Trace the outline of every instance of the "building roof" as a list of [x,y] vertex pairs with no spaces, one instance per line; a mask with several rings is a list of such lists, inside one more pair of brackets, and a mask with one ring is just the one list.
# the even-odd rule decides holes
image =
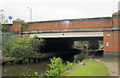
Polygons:
[[17,19],[12,22],[15,23],[22,23],[20,22],[24,21],[19,18],[17,18]]

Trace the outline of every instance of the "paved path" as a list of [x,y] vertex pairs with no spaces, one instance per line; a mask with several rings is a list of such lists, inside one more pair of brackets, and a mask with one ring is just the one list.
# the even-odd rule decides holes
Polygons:
[[109,73],[113,76],[118,76],[118,63],[117,62],[115,63],[103,62],[107,67],[109,69]]
[[109,73],[113,76],[118,76],[118,62],[114,62],[112,63],[98,59],[93,59],[96,61],[101,61],[101,62],[105,64],[103,65],[106,65],[109,70]]

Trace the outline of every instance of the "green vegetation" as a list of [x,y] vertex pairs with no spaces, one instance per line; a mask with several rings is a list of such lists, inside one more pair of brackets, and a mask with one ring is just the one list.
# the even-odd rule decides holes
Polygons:
[[[108,73],[108,68],[101,62],[98,61],[84,60],[82,62],[85,62],[85,65],[80,65],[75,67],[75,69],[69,72],[66,72],[64,75],[63,73],[68,70],[69,70],[74,66],[77,64],[77,63],[73,62],[74,63],[67,62],[66,66],[65,63],[63,63],[62,59],[58,57],[58,58],[53,57],[55,58],[51,59],[50,60],[50,64],[48,64],[48,65],[50,69],[45,72],[43,76],[41,74],[40,76],[38,72],[34,72],[36,73],[33,75],[41,77],[47,76],[48,77],[54,77],[52,78],[56,77],[57,78],[58,76],[62,77],[60,76],[110,76],[109,71]],[[80,63],[79,61],[78,64],[79,63]]]
[[7,22],[8,24],[8,20],[1,12],[0,14],[0,31],[5,32],[9,31],[8,30],[8,25]]
[[82,44],[78,41],[75,41],[74,44],[76,46],[80,44]]
[[45,74],[45,75],[50,76],[58,76],[62,73],[64,72],[64,66],[66,65],[62,64],[63,60],[61,58],[57,58],[53,57],[55,58],[51,59],[50,60],[51,63],[48,65],[50,68],[50,70],[47,70]]
[[74,59],[75,61],[76,62],[82,61],[85,57],[85,53],[83,52],[82,52],[81,53],[74,56],[76,58]]
[[8,28],[9,25],[7,24],[2,24],[2,32],[8,32],[9,31]]
[[[63,64],[63,61],[60,57],[56,58],[55,57],[51,59],[50,60],[50,64],[48,64],[49,68],[49,70],[48,70],[43,74],[46,76],[48,76],[53,77],[53,78],[58,76],[66,71],[70,69],[75,65],[78,64],[74,62],[72,63],[71,63],[67,61],[66,66],[64,62]],[[38,71],[37,73],[36,71],[34,75],[37,76],[42,76],[40,75],[39,75]]]
[[103,44],[101,40],[100,43],[98,42],[100,41],[95,41],[91,40],[93,41],[75,41],[74,44],[75,47],[83,48],[86,43],[88,43],[88,49],[90,50],[93,49],[91,50],[98,49],[99,49],[99,44],[102,44]]
[[41,54],[42,53],[38,52],[40,48],[44,46],[44,40],[43,39],[39,39],[39,38],[35,36],[34,38],[29,38],[31,37],[26,38],[25,35],[21,36],[21,34],[19,37],[12,40],[8,40],[7,42],[3,47],[3,51],[6,55],[8,57],[12,57],[16,58],[16,62],[17,61],[20,59],[24,59],[27,64],[29,61],[29,59],[34,58],[39,58]]
[[24,29],[28,26],[28,22],[25,22],[23,19],[21,25],[23,26],[20,28]]
[[81,65],[77,67],[72,71],[62,75],[63,76],[110,76],[109,71],[108,73],[108,68],[102,63],[98,61],[96,61],[84,60],[83,62],[87,63],[85,64],[87,65]]
[[103,44],[103,41],[99,41],[99,43]]
[[76,47],[83,48],[86,42],[87,41],[74,41],[74,46]]
[[50,68],[50,69],[46,71],[45,75],[48,76],[58,76],[63,73],[69,69],[71,69],[76,63],[75,62],[71,63],[67,61],[67,62],[66,66],[64,62],[63,64],[63,61],[60,57],[56,58],[55,57],[52,59],[50,59],[50,64],[48,65]]
[[103,41],[99,41],[99,48],[100,50],[103,45]]

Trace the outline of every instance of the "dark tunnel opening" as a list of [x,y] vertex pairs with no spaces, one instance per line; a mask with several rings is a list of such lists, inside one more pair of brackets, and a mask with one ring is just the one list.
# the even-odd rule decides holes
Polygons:
[[96,40],[100,41],[98,40],[103,40],[103,37],[88,37],[84,38],[86,37],[82,38],[76,37],[78,38],[45,38],[45,43],[44,47],[41,48],[41,52],[44,53],[48,53],[52,52],[50,53],[56,52],[60,52],[64,54],[64,52],[68,53],[67,52],[71,53],[74,52],[74,49],[77,53],[77,49],[76,49],[73,47],[74,43],[74,41],[85,41]]

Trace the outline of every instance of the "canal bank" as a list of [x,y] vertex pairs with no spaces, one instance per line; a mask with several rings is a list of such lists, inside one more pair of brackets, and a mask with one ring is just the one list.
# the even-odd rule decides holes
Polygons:
[[[98,61],[90,60],[86,59],[88,60],[84,60],[80,63],[76,65],[70,70],[69,70],[59,76],[111,76],[110,72],[109,74],[109,68],[108,70],[107,66],[105,66],[102,62]],[[86,64],[81,64],[84,63]]]
[[[63,61],[74,61],[74,57],[72,56],[76,55],[76,54],[81,52],[81,50],[73,50],[71,51],[70,51],[66,52],[68,51],[55,52],[52,54],[53,53],[49,54],[51,53],[45,54],[43,54],[44,58],[41,58],[41,60],[37,60],[34,62],[28,63],[30,64],[21,63],[15,64],[8,61],[6,61],[5,65],[3,62],[3,66],[2,69],[3,67],[2,73],[3,71],[3,76],[29,76],[34,75],[35,72],[37,72],[41,74],[42,75],[48,68],[49,61],[49,57],[47,56],[50,56],[55,57],[53,56],[58,57],[59,57],[63,59]],[[17,72],[16,71],[17,68],[19,68]],[[63,54],[58,54],[61,53]],[[44,57],[46,56],[46,58]]]
[[[40,58],[34,58],[37,59],[42,59],[52,57],[59,56],[63,57],[61,56],[69,56],[78,54],[82,51],[78,49],[69,49],[71,50],[58,51],[51,52],[41,53],[39,57]],[[5,54],[3,54],[2,59],[2,63],[5,62],[15,61],[15,58],[13,57],[6,57]],[[21,60],[25,60],[23,59],[18,59]]]
[[[24,62],[20,63],[14,64],[14,60],[13,58],[11,62],[9,58],[8,61],[6,58],[6,61],[4,57],[3,59],[4,59],[2,70],[2,75],[5,76],[33,76],[35,72],[37,72],[42,75],[48,68],[48,64],[50,63],[49,60],[51,58],[55,56],[55,57],[59,57],[63,59],[63,61],[69,61],[67,60],[73,61],[74,59],[74,57],[73,56],[77,53],[79,52],[74,52],[74,54],[71,52],[70,51],[68,55],[68,53],[64,51],[64,52],[61,53],[63,54],[59,54],[59,51],[58,53],[54,53],[42,54],[42,58],[41,56],[40,60],[36,60],[33,62],[31,62],[27,64],[23,63]],[[16,70],[17,68],[17,72]]]
[[[94,76],[99,77],[105,76],[103,77],[107,76],[111,78],[113,77],[118,78],[119,76],[119,70],[118,61],[104,61],[103,58],[98,57],[91,60],[91,59],[84,60],[78,64],[76,65],[71,69],[67,71],[60,75],[61,76],[93,76],[96,77]],[[85,63],[85,65],[82,64]]]

